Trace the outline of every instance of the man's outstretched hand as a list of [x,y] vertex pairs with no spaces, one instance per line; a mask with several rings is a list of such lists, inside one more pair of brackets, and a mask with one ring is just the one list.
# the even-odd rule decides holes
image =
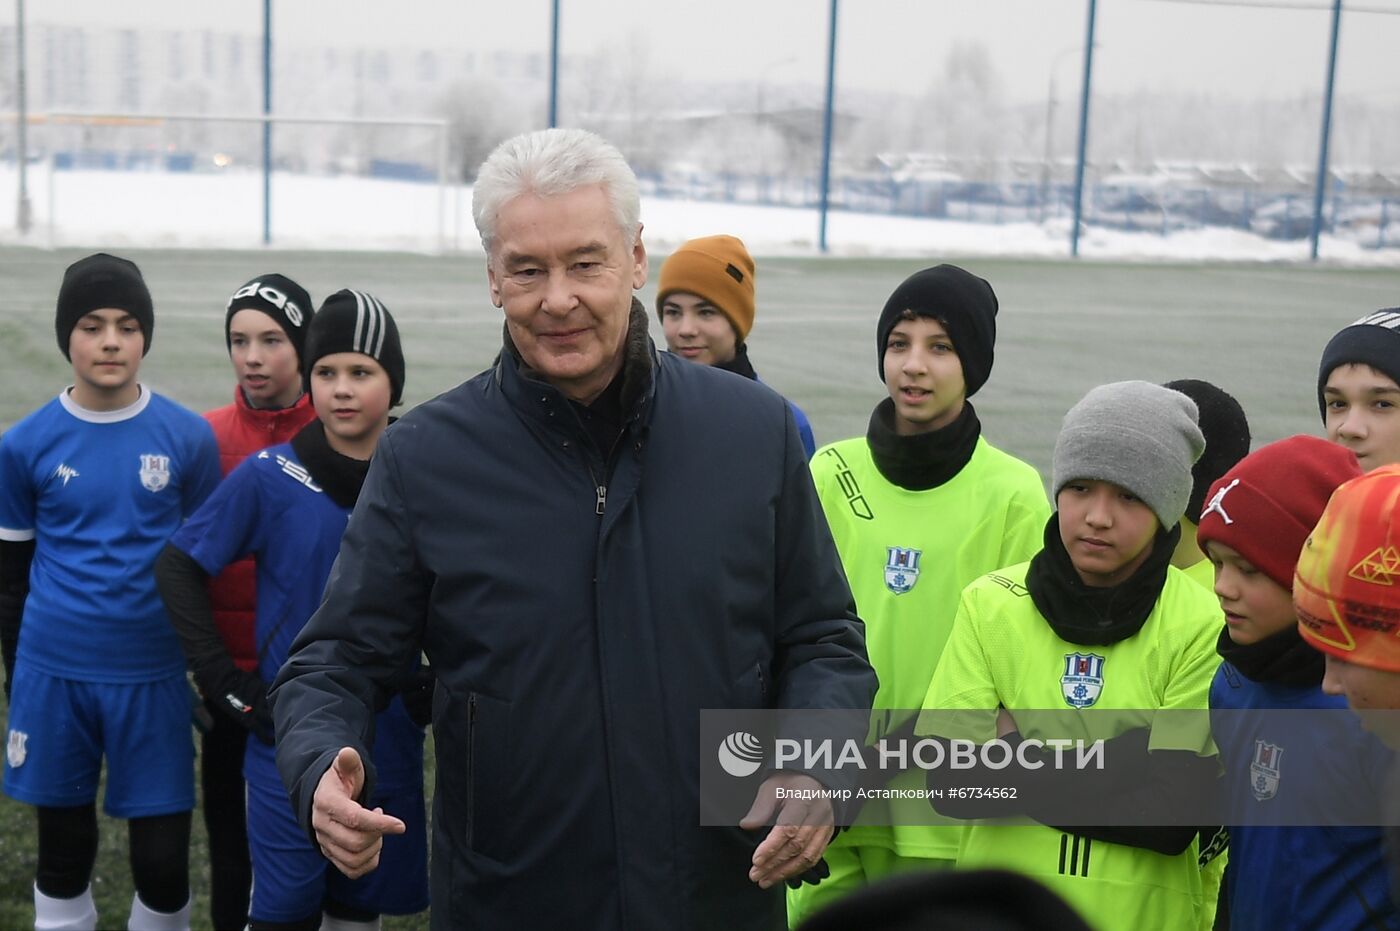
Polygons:
[[384,834],[399,834],[405,831],[405,824],[397,818],[384,814],[382,809],[367,810],[355,801],[363,788],[365,773],[359,754],[351,747],[343,747],[321,778],[313,798],[312,826],[323,855],[344,874],[353,880],[377,868]]
[[[830,799],[815,796],[824,788],[816,779],[801,773],[776,773],[761,784],[751,808],[739,824],[744,830],[759,830],[771,824],[773,828],[754,852],[749,878],[764,889],[806,873],[818,865],[834,833],[834,813]],[[792,797],[778,798],[779,788],[791,791],[815,793],[811,798]]]

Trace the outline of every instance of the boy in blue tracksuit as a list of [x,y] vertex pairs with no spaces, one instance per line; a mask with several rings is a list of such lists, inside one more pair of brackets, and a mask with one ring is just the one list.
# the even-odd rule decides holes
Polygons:
[[[403,391],[404,364],[396,326],[385,308],[371,295],[343,289],[330,297],[314,316],[307,336],[304,367],[317,417],[289,442],[255,453],[226,478],[209,500],[173,538],[158,563],[157,576],[195,678],[207,698],[224,713],[252,720],[253,739],[245,750],[244,773],[248,788],[248,834],[254,877],[250,914],[252,929],[373,928],[380,913],[409,914],[427,907],[426,838],[422,771],[424,732],[398,696],[378,716],[373,754],[378,776],[372,803],[405,822],[407,832],[387,838],[379,870],[353,882],[331,869],[298,825],[276,767],[267,690],[287,656],[292,641],[316,609],[376,443]],[[202,583],[232,561],[251,554],[257,563],[256,639],[259,664],[255,674],[238,670],[218,636]]]
[[56,333],[59,348],[72,365],[75,383],[7,432],[0,443],[0,629],[10,701],[4,786],[7,795],[38,808],[38,858],[34,894],[37,928],[93,929],[98,919],[89,884],[97,853],[96,792],[106,758],[105,812],[128,821],[134,897],[127,925],[133,929],[189,927],[188,847],[194,795],[189,693],[180,648],[157,594],[152,567],[165,541],[211,492],[219,478],[217,446],[205,420],[140,384],[137,373],[153,337],[153,300],[138,267],[127,260],[99,252],[68,267],[57,298]]
[[1338,711],[1312,733],[1303,723],[1318,716],[1267,713],[1276,709],[1307,711],[1346,708],[1343,697],[1323,693],[1324,658],[1301,639],[1291,595],[1299,553],[1336,487],[1363,473],[1353,452],[1316,437],[1297,436],[1267,445],[1244,458],[1213,484],[1199,520],[1198,539],[1215,570],[1215,590],[1226,618],[1217,646],[1223,660],[1209,692],[1213,729],[1224,769],[1224,792],[1232,818],[1225,882],[1230,927],[1235,930],[1400,928],[1400,916],[1389,896],[1379,828],[1340,826],[1345,817],[1326,807],[1308,810],[1321,826],[1284,826],[1305,806],[1344,803],[1333,787],[1346,786],[1378,797],[1393,756],[1350,715]]

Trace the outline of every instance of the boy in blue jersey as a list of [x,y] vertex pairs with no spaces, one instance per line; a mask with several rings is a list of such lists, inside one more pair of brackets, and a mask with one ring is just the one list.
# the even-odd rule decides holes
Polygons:
[[1297,436],[1266,445],[1243,459],[1214,483],[1199,522],[1198,539],[1215,570],[1215,589],[1226,617],[1216,648],[1224,659],[1210,687],[1212,727],[1225,771],[1224,791],[1238,823],[1230,824],[1230,859],[1224,876],[1231,929],[1352,929],[1400,927],[1400,914],[1390,900],[1380,828],[1338,826],[1346,818],[1327,806],[1316,810],[1319,826],[1278,826],[1283,813],[1309,801],[1334,798],[1335,786],[1348,786],[1359,796],[1380,797],[1393,756],[1350,715],[1331,715],[1325,734],[1312,735],[1292,717],[1255,712],[1270,709],[1342,709],[1346,699],[1324,691],[1325,658],[1301,638],[1292,596],[1299,554],[1337,486],[1363,473],[1354,453],[1317,437]]
[[[404,822],[406,832],[387,838],[380,869],[353,882],[329,866],[298,824],[275,764],[268,690],[303,625],[316,609],[376,444],[403,392],[404,364],[396,325],[386,309],[371,295],[343,289],[327,299],[310,323],[303,365],[317,417],[288,442],[260,451],[238,466],[168,545],[156,568],[160,587],[198,685],[213,705],[231,716],[249,718],[257,740],[249,740],[244,755],[249,846],[254,867],[250,916],[252,929],[375,928],[381,913],[408,914],[427,908],[426,830],[422,774],[424,730],[404,703],[396,697],[377,718],[374,756],[378,777],[371,803]],[[251,554],[257,564],[257,596],[255,628],[258,665],[255,672],[240,671],[218,633],[203,582],[232,562]]]
[[0,617],[10,706],[4,788],[9,796],[37,807],[39,850],[34,894],[37,928],[92,929],[98,922],[89,884],[97,850],[96,792],[104,756],[108,767],[104,811],[128,821],[134,890],[128,928],[175,929],[189,926],[188,846],[194,797],[189,695],[180,647],[156,591],[152,565],[166,540],[219,483],[218,453],[212,433],[204,419],[143,387],[136,378],[154,330],[151,295],[135,264],[99,252],[68,267],[57,299],[56,334],[59,347],[72,364],[75,383],[6,433],[0,443]]

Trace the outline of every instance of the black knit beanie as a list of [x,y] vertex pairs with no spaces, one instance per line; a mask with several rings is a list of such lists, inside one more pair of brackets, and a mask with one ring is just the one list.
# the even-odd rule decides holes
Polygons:
[[916,272],[896,288],[882,309],[877,327],[877,366],[882,382],[884,378],[883,362],[888,337],[903,313],[908,310],[917,316],[936,318],[943,321],[962,365],[967,397],[971,397],[987,381],[993,365],[998,301],[990,283],[956,266],[945,264]]
[[253,279],[238,289],[227,302],[225,325],[226,345],[231,352],[230,326],[233,317],[239,310],[250,309],[260,311],[273,319],[286,334],[296,351],[299,363],[303,361],[307,330],[314,311],[314,306],[307,291],[294,281],[280,274],[268,273]]
[[1389,377],[1400,385],[1400,307],[1379,310],[1367,315],[1339,331],[1329,342],[1324,350],[1319,371],[1317,392],[1320,413],[1325,424],[1326,418],[1325,385],[1332,371],[1340,365],[1356,363],[1365,364]]
[[1196,403],[1198,411],[1198,424],[1205,439],[1205,450],[1192,469],[1192,489],[1185,514],[1186,518],[1195,523],[1199,520],[1209,488],[1222,476],[1249,453],[1251,441],[1250,430],[1244,410],[1234,397],[1210,382],[1194,379],[1182,379],[1165,383],[1165,387],[1186,395]]
[[71,360],[69,346],[72,331],[82,317],[95,310],[110,308],[126,311],[140,323],[143,340],[143,356],[148,352],[152,341],[154,324],[152,298],[139,268],[129,260],[104,253],[95,253],[75,262],[66,269],[57,298],[55,325],[58,346],[65,357]]
[[309,395],[311,390],[311,373],[317,360],[325,356],[343,352],[361,353],[374,359],[385,369],[392,386],[391,406],[397,406],[401,401],[405,377],[405,366],[399,334],[393,317],[379,300],[366,292],[344,289],[329,296],[313,316],[307,333],[303,369],[304,386]]

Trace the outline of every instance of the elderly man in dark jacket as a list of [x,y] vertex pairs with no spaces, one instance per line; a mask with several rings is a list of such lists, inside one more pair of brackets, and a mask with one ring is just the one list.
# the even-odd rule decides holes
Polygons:
[[505,311],[505,344],[495,367],[405,415],[382,439],[317,615],[308,623],[274,691],[279,764],[297,812],[328,857],[350,876],[373,869],[383,834],[403,829],[399,821],[357,805],[373,777],[367,752],[373,712],[422,648],[438,675],[433,715],[437,757],[432,878],[434,928],[777,929],[785,926],[781,883],[814,865],[833,832],[829,801],[777,800],[777,788],[817,788],[807,775],[782,771],[765,781],[743,829],[700,827],[699,710],[733,708],[869,709],[876,686],[852,600],[813,489],[790,409],[777,394],[754,382],[656,352],[634,292],[647,278],[636,179],[616,149],[586,131],[548,130],[507,140],[482,165],[472,207],[486,249],[491,300]]

